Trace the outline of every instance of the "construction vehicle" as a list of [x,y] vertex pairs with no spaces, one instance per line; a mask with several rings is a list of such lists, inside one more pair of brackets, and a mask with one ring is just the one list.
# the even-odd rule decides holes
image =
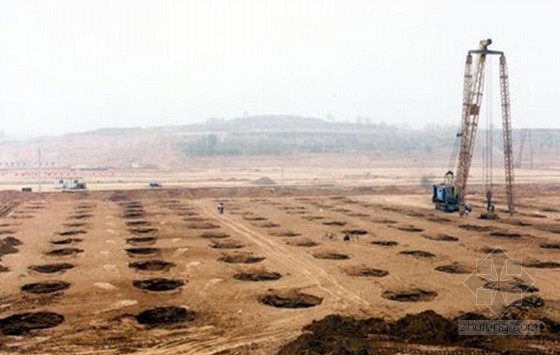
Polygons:
[[[487,49],[492,42],[491,38],[480,41],[480,46],[478,50],[469,50],[466,59],[463,90],[463,101],[461,127],[457,135],[457,141],[452,154],[447,172],[442,183],[433,186],[433,193],[432,200],[435,205],[436,209],[446,212],[458,212],[462,215],[471,211],[471,206],[466,203],[467,184],[472,161],[483,95],[486,62],[489,55],[498,55],[500,63],[500,85],[503,132],[504,157],[506,184],[506,194],[509,213],[514,213],[513,178],[514,180],[512,145],[511,118],[509,92],[509,84],[506,60],[504,52]],[[492,183],[487,183],[486,199],[487,217],[494,213]],[[476,56],[475,68],[473,73],[473,56]],[[456,163],[456,174],[451,170]],[[459,151],[457,160],[457,142],[459,142]],[[492,149],[489,149],[487,154],[491,154]],[[491,174],[484,177],[488,180]]]

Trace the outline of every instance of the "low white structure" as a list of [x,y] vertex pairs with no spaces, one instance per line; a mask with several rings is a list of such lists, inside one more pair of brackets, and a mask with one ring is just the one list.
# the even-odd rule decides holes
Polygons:
[[87,188],[85,183],[82,179],[78,178],[60,178],[55,181],[55,189],[70,190],[78,190]]

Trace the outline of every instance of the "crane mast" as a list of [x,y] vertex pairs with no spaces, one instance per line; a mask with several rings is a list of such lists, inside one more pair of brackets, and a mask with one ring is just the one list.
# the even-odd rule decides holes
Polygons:
[[[514,201],[513,182],[514,178],[510,104],[509,93],[509,81],[505,56],[503,52],[487,49],[492,42],[491,39],[481,40],[479,50],[469,50],[466,59],[464,77],[461,128],[457,135],[460,140],[458,157],[455,175],[451,170],[446,173],[444,182],[434,186],[432,199],[438,209],[448,212],[458,211],[461,215],[470,209],[465,200],[469,175],[472,162],[484,90],[486,61],[488,55],[500,55],[500,85],[503,131],[504,159],[506,183],[506,194],[509,213],[514,213]],[[492,200],[492,192],[490,188],[486,194],[488,211],[493,213],[494,207]],[[473,55],[476,55],[476,60],[473,73]]]

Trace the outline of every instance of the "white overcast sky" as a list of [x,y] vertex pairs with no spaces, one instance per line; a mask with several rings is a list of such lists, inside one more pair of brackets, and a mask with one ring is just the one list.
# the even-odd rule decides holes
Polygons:
[[509,66],[514,127],[560,127],[558,100],[560,96],[560,4],[551,0],[516,1],[510,0],[440,1],[402,0],[337,1],[319,0],[232,0],[228,1],[56,0],[0,0],[0,130],[12,135],[56,134],[104,127],[147,126],[198,122],[210,117],[234,118],[247,114],[292,114],[320,117],[330,114],[338,120],[355,120],[357,116],[367,116],[374,120],[420,127],[429,123],[448,125],[459,123],[463,68],[466,51],[477,47],[481,38],[491,37],[494,41],[493,48],[506,51]]

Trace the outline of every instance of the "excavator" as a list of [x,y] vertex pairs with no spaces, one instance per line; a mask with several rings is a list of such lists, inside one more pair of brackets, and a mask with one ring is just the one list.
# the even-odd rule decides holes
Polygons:
[[[461,216],[471,211],[472,207],[466,202],[467,184],[475,145],[483,94],[485,75],[485,68],[488,56],[495,55],[499,56],[500,66],[500,86],[502,115],[504,156],[506,186],[506,194],[509,213],[513,215],[514,209],[513,181],[514,179],[510,102],[509,93],[509,82],[505,52],[492,50],[488,48],[492,43],[491,39],[480,40],[480,47],[476,50],[469,50],[467,55],[464,75],[462,116],[461,127],[457,135],[456,145],[453,150],[448,170],[445,175],[442,183],[434,185],[432,199],[436,209],[449,213],[458,211]],[[487,211],[484,215],[489,218],[493,218],[495,208],[493,200],[493,192],[490,183],[486,191],[486,207]],[[456,164],[455,174],[452,169],[452,164]],[[473,73],[473,55],[476,59]],[[459,147],[457,160],[457,142]]]

